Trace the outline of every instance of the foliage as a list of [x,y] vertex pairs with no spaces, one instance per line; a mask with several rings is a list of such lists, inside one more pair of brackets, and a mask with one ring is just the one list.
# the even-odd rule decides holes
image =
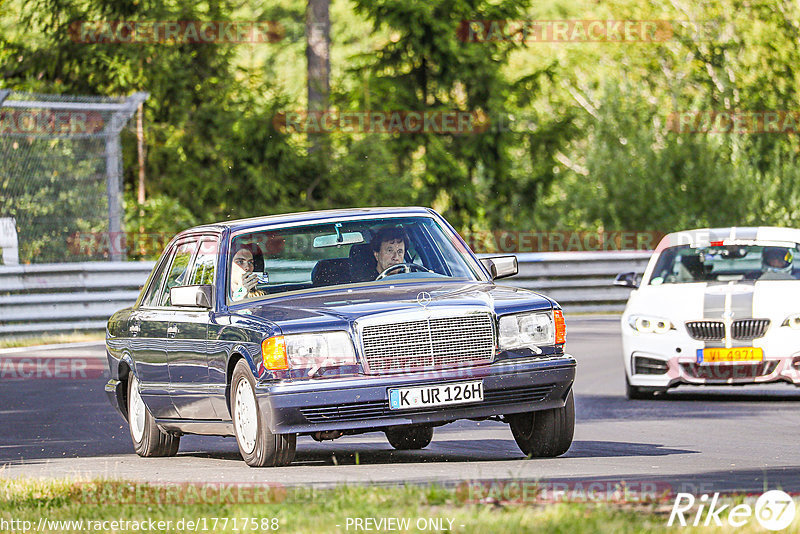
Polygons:
[[[189,224],[297,210],[358,206],[421,204],[439,209],[461,230],[503,229],[514,230],[620,229],[670,231],[695,225],[800,224],[797,134],[689,134],[669,130],[671,112],[797,110],[800,55],[800,6],[788,0],[716,0],[697,5],[661,0],[644,4],[630,0],[532,3],[508,0],[332,0],[332,106],[338,111],[466,111],[488,119],[488,130],[474,134],[332,132],[325,153],[308,152],[308,136],[276,127],[275,115],[305,107],[304,1],[278,0],[269,4],[228,0],[143,0],[115,4],[93,0],[6,0],[0,7],[0,86],[17,90],[71,94],[127,95],[143,89],[151,94],[145,106],[147,202],[142,222],[135,202],[126,202],[128,228],[167,233]],[[70,23],[95,20],[277,20],[285,30],[282,42],[264,44],[77,43],[69,37]],[[457,30],[463,20],[675,20],[674,35],[661,43],[513,42],[462,43]],[[127,130],[123,140],[126,195],[135,189],[137,171],[135,137]],[[51,237],[43,234],[24,238],[32,256],[45,249]],[[5,213],[50,209],[51,200],[3,208]],[[63,203],[64,212],[84,213],[78,193]],[[28,191],[30,199],[46,197],[46,176]],[[64,231],[93,231],[95,223],[83,221]],[[15,179],[4,166],[2,187],[7,192]]]

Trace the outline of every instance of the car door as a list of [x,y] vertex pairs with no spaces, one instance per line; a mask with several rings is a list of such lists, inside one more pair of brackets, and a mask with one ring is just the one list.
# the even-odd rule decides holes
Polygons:
[[181,244],[177,243],[165,254],[139,304],[132,312],[128,324],[131,352],[140,386],[140,394],[154,417],[161,418],[178,418],[177,412],[170,397],[170,381],[166,348],[168,323],[172,313],[161,305],[164,297],[165,283],[178,252],[185,256]]
[[[182,419],[208,420],[217,418],[213,408],[210,393],[207,330],[212,310],[185,307],[174,307],[168,327],[168,360],[170,376],[172,401]],[[218,238],[211,236],[204,236],[199,239],[200,245],[189,274],[182,285],[214,284],[215,280],[218,252]]]

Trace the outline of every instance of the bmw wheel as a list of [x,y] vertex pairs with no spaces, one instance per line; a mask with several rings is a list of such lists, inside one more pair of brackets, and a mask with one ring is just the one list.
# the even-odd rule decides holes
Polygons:
[[234,430],[240,452],[245,462],[252,467],[277,466],[289,465],[294,458],[296,446],[296,434],[273,434],[269,429],[256,401],[255,386],[253,375],[246,361],[242,359],[238,361],[233,373],[231,387],[231,407]]

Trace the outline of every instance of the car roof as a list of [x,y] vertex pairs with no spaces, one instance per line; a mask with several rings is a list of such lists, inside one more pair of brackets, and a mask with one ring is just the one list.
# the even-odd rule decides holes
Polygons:
[[343,219],[364,216],[379,216],[384,215],[388,216],[407,215],[430,215],[433,211],[429,208],[415,206],[411,207],[378,207],[338,209],[288,213],[219,222],[194,227],[183,231],[180,235],[208,231],[217,232],[225,228],[229,228],[234,231],[256,227],[268,224],[272,225],[289,224],[300,222],[307,222],[312,223],[327,220]]
[[800,243],[800,229],[777,227],[765,227],[746,227],[708,228],[689,230],[671,233],[665,236],[658,245],[657,250],[661,250],[672,246],[687,245],[695,247],[709,246],[713,244],[730,245],[758,244],[765,245],[780,245],[791,246]]

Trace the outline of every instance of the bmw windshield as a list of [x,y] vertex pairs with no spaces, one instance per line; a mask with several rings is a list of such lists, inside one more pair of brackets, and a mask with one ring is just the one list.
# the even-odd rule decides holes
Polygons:
[[703,282],[718,282],[768,280],[793,280],[800,279],[800,252],[797,245],[771,245],[733,245],[700,247],[678,246],[665,249],[659,257],[650,280],[650,285]]

